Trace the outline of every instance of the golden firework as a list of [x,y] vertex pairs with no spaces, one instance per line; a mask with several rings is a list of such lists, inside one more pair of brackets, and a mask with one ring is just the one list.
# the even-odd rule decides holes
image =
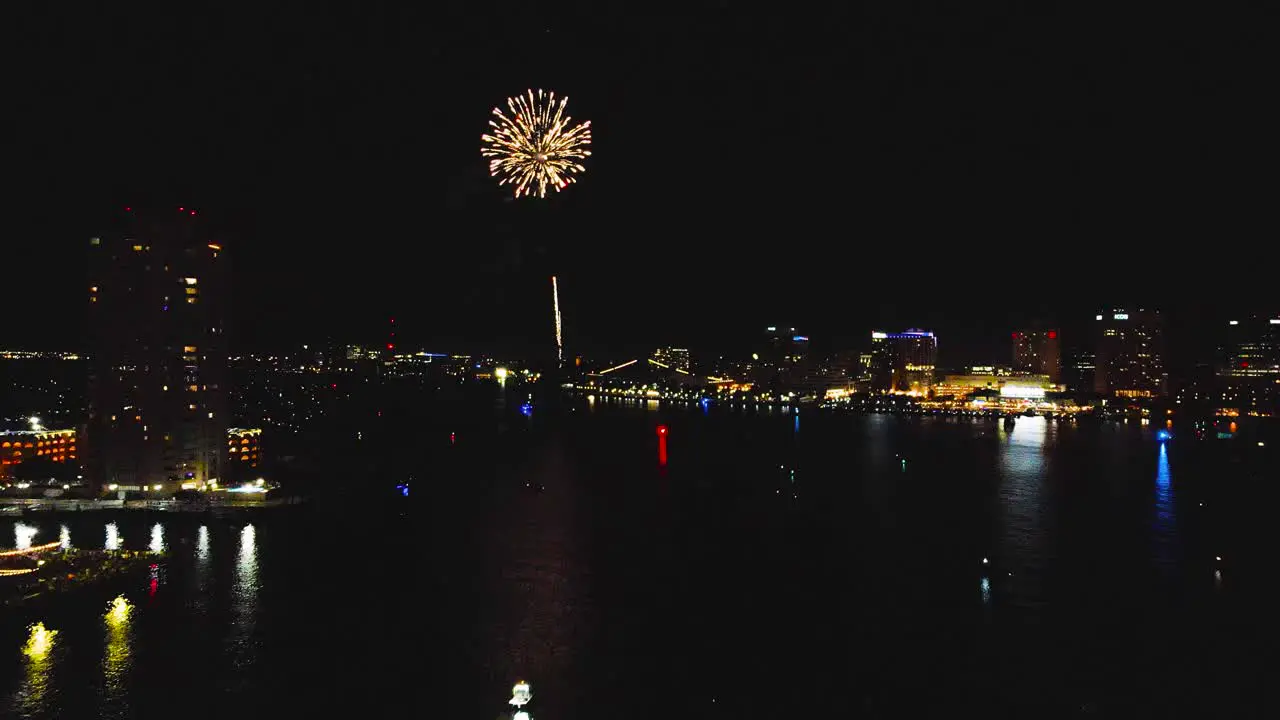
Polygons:
[[568,98],[564,97],[557,102],[555,94],[539,90],[506,99],[509,114],[495,107],[490,122],[492,134],[482,134],[482,156],[490,159],[489,166],[492,177],[501,177],[500,185],[513,184],[515,196],[530,195],[536,190],[539,197],[545,197],[548,186],[558,191],[576,180],[575,175],[586,170],[580,161],[590,156],[591,130],[589,121],[576,125],[571,124],[572,118],[564,113]]

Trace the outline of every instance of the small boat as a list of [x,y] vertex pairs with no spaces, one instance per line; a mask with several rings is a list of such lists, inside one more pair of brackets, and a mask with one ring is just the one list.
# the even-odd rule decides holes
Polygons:
[[1016,419],[1013,415],[1008,415],[1003,418],[1003,426],[1005,430],[1011,430],[1015,427]]

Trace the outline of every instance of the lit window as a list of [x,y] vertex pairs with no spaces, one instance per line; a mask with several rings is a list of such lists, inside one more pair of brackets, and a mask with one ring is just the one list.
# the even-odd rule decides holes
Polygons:
[[197,295],[199,291],[198,292],[198,288],[192,287],[185,288],[185,293],[188,295]]
[[189,410],[194,410],[196,409],[196,405],[194,404],[189,404]]
[[185,277],[184,281],[186,285],[195,285],[198,283],[198,279],[193,277]]
[[99,246],[102,240],[98,237],[91,237],[90,240],[90,246]]
[[142,245],[133,245],[132,249],[136,252],[140,252],[144,250]]
[[197,302],[198,298],[196,297],[188,297],[186,301],[190,304],[194,304]]
[[189,385],[187,389],[192,392],[197,391],[198,387],[197,385]]
[[184,346],[183,351],[186,353],[193,353],[197,351],[197,346]]

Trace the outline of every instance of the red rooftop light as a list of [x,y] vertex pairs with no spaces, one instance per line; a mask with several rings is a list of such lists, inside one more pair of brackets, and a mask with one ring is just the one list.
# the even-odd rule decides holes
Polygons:
[[1048,333],[1048,338],[1052,339],[1056,339],[1057,335],[1056,331],[1050,330]]

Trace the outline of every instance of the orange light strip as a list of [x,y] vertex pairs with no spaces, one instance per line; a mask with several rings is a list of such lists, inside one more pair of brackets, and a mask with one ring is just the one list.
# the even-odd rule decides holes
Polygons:
[[23,575],[36,572],[37,568],[31,568],[27,569],[0,569],[0,577]]
[[62,541],[56,541],[42,545],[35,546],[25,549],[19,549],[4,551],[0,552],[0,557],[7,557],[23,555],[51,550],[60,547]]

